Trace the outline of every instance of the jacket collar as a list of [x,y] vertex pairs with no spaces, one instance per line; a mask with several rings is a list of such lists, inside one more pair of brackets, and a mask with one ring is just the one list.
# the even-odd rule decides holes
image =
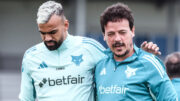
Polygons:
[[57,50],[58,51],[62,51],[66,49],[70,48],[73,42],[72,39],[72,35],[71,35],[68,33],[66,38],[61,45]]

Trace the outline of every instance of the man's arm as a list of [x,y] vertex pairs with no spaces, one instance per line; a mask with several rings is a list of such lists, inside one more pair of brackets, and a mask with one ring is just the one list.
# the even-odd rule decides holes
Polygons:
[[143,58],[148,61],[144,64],[148,72],[147,75],[148,75],[147,78],[147,86],[149,89],[149,91],[153,98],[154,95],[154,98],[158,101],[176,101],[177,99],[177,94],[170,80],[165,71],[165,68],[163,64],[157,57],[148,55],[145,55]]
[[145,41],[141,44],[141,48],[146,51],[155,55],[161,55],[161,51],[160,53],[159,48],[156,43],[155,45],[153,42],[149,42]]
[[36,92],[35,91],[33,79],[31,77],[28,70],[27,66],[31,65],[30,64],[29,65],[25,59],[23,59],[22,66],[21,81],[21,87],[19,97],[20,101],[35,101],[36,96]]
[[92,59],[93,62],[91,63],[95,64],[100,60],[105,57],[104,50],[105,52],[105,50],[104,46],[99,43],[99,42],[94,39],[88,38],[83,38],[83,41],[82,41],[85,46],[83,46],[87,48],[87,49],[90,53],[90,55],[93,60]]

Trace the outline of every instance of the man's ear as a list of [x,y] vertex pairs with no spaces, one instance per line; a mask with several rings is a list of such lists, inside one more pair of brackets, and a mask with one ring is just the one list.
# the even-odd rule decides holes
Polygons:
[[66,29],[67,31],[69,27],[69,21],[67,20],[64,21],[64,25]]
[[136,36],[135,35],[135,26],[133,26],[132,31],[132,37]]
[[103,33],[103,37],[104,41],[106,41],[105,34],[106,33]]

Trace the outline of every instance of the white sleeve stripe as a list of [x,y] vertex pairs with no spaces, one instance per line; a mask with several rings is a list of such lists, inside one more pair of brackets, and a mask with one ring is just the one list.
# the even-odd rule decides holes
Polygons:
[[151,90],[149,86],[148,86],[150,94],[155,101],[157,101],[156,97]]
[[157,59],[148,55],[145,55],[145,57],[149,58],[157,64],[159,68],[163,75],[164,75],[164,71],[162,66],[159,62],[158,60],[157,62]]
[[83,42],[87,42],[93,44],[103,50],[105,50],[105,48],[99,43],[93,40],[85,40],[84,38]]
[[145,57],[142,57],[149,61],[155,66],[159,73],[162,79],[163,77],[163,76],[157,65],[151,60],[147,57],[143,56]]
[[153,57],[148,56],[151,58],[154,60],[155,60],[155,61],[158,65],[159,66],[162,73],[164,76],[164,72],[165,73],[163,68],[161,64],[160,64],[158,60]]
[[87,42],[97,45],[99,48],[104,49],[105,49],[102,45],[94,40],[83,40],[83,42]]
[[97,49],[103,53],[104,51],[104,49],[100,49],[100,48],[93,44],[88,42],[83,42],[89,44],[90,44],[97,48]]

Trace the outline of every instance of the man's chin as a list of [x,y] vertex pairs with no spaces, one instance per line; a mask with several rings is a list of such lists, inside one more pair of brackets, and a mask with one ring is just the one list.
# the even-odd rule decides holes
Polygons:
[[54,41],[54,45],[48,45],[45,41],[45,45],[48,49],[49,50],[51,51],[56,50],[60,47],[61,43],[59,44],[55,42]]
[[126,52],[115,52],[115,56],[120,57],[124,57],[126,54]]
[[45,46],[49,49],[48,50],[52,51],[58,49],[58,47],[52,46]]
[[120,57],[122,57],[126,55],[124,54],[115,54],[115,56]]

